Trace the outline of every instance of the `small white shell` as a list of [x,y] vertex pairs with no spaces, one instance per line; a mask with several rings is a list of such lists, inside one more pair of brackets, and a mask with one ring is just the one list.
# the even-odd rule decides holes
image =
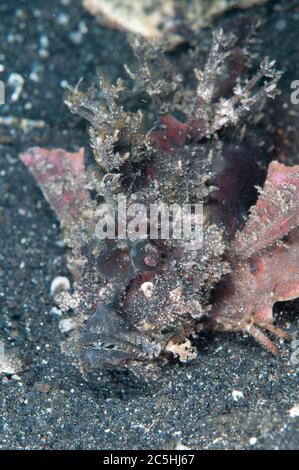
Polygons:
[[154,285],[152,282],[145,282],[141,285],[140,289],[143,293],[146,298],[150,298],[152,296]]
[[50,291],[51,295],[54,296],[58,294],[58,293],[62,291],[66,291],[70,290],[71,284],[70,286],[70,282],[68,278],[63,276],[58,276],[53,280],[51,284]]

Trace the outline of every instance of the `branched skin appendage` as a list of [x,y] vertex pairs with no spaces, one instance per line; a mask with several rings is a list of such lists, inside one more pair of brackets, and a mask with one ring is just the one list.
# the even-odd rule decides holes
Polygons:
[[[227,256],[229,242],[238,227],[230,221],[241,218],[239,202],[230,208],[229,201],[237,201],[245,184],[242,178],[231,178],[230,165],[245,165],[245,175],[254,174],[254,164],[242,149],[241,136],[234,142],[222,143],[219,134],[227,129],[241,127],[244,116],[248,116],[255,105],[266,98],[275,96],[280,74],[274,70],[274,63],[265,58],[255,76],[243,82],[239,82],[230,98],[217,96],[217,83],[226,59],[236,40],[234,37],[226,37],[221,30],[215,33],[204,70],[195,69],[194,74],[197,84],[194,90],[184,88],[183,77],[173,69],[159,48],[149,44],[140,38],[134,40],[133,45],[139,65],[136,71],[127,71],[150,96],[160,124],[146,131],[142,112],[132,113],[118,103],[125,84],[119,80],[116,85],[110,85],[103,73],[97,75],[103,98],[99,101],[95,87],[86,95],[77,88],[71,90],[67,103],[71,111],[80,115],[90,122],[91,143],[95,159],[94,167],[86,172],[86,186],[115,208],[120,196],[126,198],[127,205],[141,203],[148,207],[152,204],[183,204],[205,203],[203,246],[192,250],[186,248],[182,240],[137,240],[131,239],[99,240],[95,234],[96,221],[101,215],[101,206],[96,206],[94,200],[88,202],[85,215],[78,225],[78,233],[88,217],[89,229],[84,240],[72,232],[71,239],[73,254],[70,265],[76,280],[75,288],[71,303],[77,314],[79,328],[64,349],[79,357],[83,371],[100,368],[115,369],[130,369],[136,374],[145,375],[171,357],[178,357],[183,363],[197,356],[190,340],[204,327],[204,319],[209,318],[211,291],[231,269]],[[185,117],[181,121],[175,117],[177,110]],[[216,191],[217,196],[211,206],[211,198]]]

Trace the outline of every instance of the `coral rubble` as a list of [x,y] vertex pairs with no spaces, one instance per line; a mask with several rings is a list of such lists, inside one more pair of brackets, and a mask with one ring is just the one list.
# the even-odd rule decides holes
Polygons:
[[165,41],[170,48],[185,40],[181,30],[185,27],[190,28],[196,31],[200,28],[208,26],[213,18],[232,8],[248,8],[258,4],[264,3],[265,0],[151,0],[84,0],[83,4],[90,13],[95,16],[100,23],[107,26],[120,28],[133,33],[142,35],[150,39]]

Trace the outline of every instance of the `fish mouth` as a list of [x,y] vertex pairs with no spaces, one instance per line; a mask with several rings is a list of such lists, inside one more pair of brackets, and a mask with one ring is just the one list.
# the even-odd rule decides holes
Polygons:
[[158,357],[161,352],[161,346],[152,341],[133,327],[115,310],[111,304],[104,304],[99,304],[95,313],[86,324],[78,340],[79,349],[81,350],[81,362],[89,369],[126,369],[134,362],[147,362],[149,359]]

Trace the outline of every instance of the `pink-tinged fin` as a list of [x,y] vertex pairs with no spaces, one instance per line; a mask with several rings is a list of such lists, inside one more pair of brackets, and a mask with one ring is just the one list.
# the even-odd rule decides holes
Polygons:
[[219,301],[214,308],[214,314],[220,319],[227,320],[228,325],[231,320],[244,324],[244,319],[249,322],[251,321],[257,324],[264,325],[271,323],[273,319],[272,310],[273,304],[279,301],[285,301],[292,300],[299,297],[299,230],[296,230],[286,241],[286,245],[276,246],[257,255],[245,261],[240,261],[235,264],[233,273],[228,276]]
[[38,147],[34,147],[21,154],[20,158],[29,169],[38,183],[45,197],[54,210],[58,218],[62,224],[69,224],[75,222],[79,217],[82,210],[89,201],[89,194],[85,187],[85,178],[84,149],[82,148],[77,152],[71,153],[61,149],[49,149]]
[[270,166],[265,186],[249,219],[243,230],[238,236],[231,252],[233,272],[226,277],[218,293],[218,297],[211,314],[212,321],[216,329],[248,332],[271,351],[276,353],[276,346],[263,334],[262,329],[288,340],[290,336],[280,329],[273,326],[273,306],[276,302],[293,300],[299,297],[299,166],[287,167],[274,161]]
[[243,259],[247,258],[261,250],[271,246],[288,234],[291,230],[299,226],[299,165],[288,167],[278,162],[272,162],[269,166],[267,178],[264,188],[259,197],[256,205],[252,210],[248,220],[242,232],[236,238],[233,248],[233,253]]

